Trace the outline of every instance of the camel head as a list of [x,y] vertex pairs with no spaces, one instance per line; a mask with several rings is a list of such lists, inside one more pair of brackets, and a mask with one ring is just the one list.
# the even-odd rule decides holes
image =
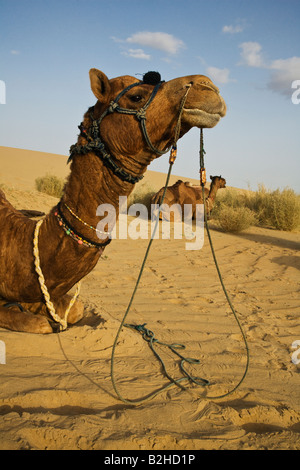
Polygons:
[[[149,163],[154,158],[166,152],[174,142],[175,129],[179,119],[181,103],[188,90],[181,117],[180,138],[194,126],[209,128],[214,127],[226,113],[226,105],[217,88],[210,79],[202,75],[192,75],[162,82],[157,72],[148,72],[141,81],[131,76],[125,76],[109,79],[103,72],[93,68],[90,72],[91,89],[98,101],[93,109],[93,118],[102,121],[99,125],[101,138],[110,151],[112,155],[125,157],[125,166],[130,168],[130,161],[136,167],[136,161]],[[143,126],[146,130],[146,136],[144,131]]]
[[225,179],[221,177],[221,175],[219,176],[210,176],[210,178],[212,181],[212,183],[210,184],[218,186],[219,189],[224,188],[226,188],[226,181]]

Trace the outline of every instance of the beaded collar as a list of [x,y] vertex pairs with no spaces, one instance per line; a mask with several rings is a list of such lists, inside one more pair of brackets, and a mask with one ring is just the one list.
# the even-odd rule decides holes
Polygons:
[[[107,240],[101,243],[97,243],[85,237],[73,228],[66,220],[61,211],[60,202],[54,212],[54,214],[58,221],[59,226],[61,226],[67,235],[76,241],[79,245],[101,249],[108,245],[111,241],[111,238],[108,238]],[[96,231],[98,230],[93,227],[87,225],[89,224],[83,223]],[[69,210],[71,209],[66,206]],[[109,233],[108,236],[109,237]]]

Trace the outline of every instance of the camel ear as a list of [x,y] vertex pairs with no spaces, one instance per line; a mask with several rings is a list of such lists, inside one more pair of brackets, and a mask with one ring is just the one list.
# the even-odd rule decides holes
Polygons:
[[92,90],[96,98],[101,102],[105,102],[107,99],[110,92],[110,84],[108,79],[106,75],[98,69],[92,68],[89,72],[91,87]]
[[212,180],[213,178],[214,177],[210,175],[210,179]]

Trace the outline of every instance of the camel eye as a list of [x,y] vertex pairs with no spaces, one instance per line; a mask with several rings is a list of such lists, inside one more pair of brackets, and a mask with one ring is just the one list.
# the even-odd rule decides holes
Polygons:
[[130,95],[130,100],[135,103],[137,103],[141,101],[143,97],[140,95],[132,95],[131,97]]

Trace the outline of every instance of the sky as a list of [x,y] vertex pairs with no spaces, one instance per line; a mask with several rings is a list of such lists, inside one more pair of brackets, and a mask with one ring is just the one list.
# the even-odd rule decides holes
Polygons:
[[[90,88],[88,70],[93,67],[100,69],[110,78],[122,75],[132,75],[139,79],[149,70],[159,71],[164,80],[192,74],[202,74],[211,78],[218,87],[228,106],[228,113],[215,128],[204,130],[205,164],[208,175],[221,175],[226,178],[227,186],[256,190],[260,184],[271,190],[289,187],[300,193],[300,0],[153,0],[149,2],[141,0],[0,0],[0,145],[59,154],[64,158],[69,152],[69,147],[76,142],[80,123],[86,109],[96,103]],[[199,175],[199,129],[194,128],[178,142],[178,155],[172,174],[198,179]],[[149,170],[168,172],[168,156],[162,156],[150,165]]]

